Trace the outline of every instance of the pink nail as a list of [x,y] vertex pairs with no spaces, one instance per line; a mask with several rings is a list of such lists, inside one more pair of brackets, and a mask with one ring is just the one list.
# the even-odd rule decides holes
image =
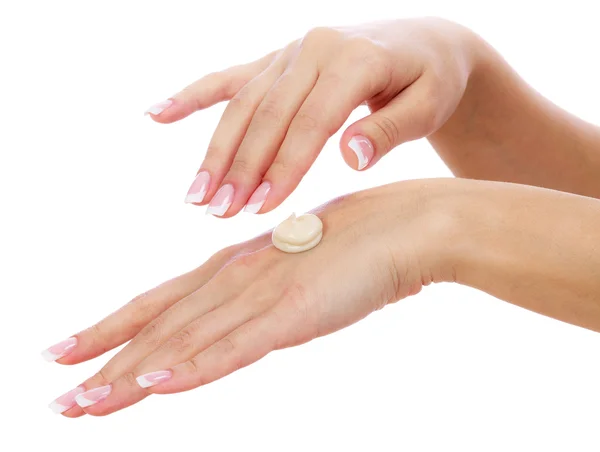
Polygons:
[[161,113],[172,105],[173,105],[173,101],[171,99],[167,99],[167,100],[157,103],[153,105],[145,111],[145,115],[149,114],[156,115],[160,115]]
[[85,392],[85,388],[83,386],[79,386],[74,389],[64,394],[53,401],[48,407],[56,414],[60,414],[66,411],[76,405],[75,398],[78,394],[81,394]]
[[107,398],[112,390],[112,385],[107,385],[101,387],[95,388],[83,393],[75,395],[75,400],[78,405],[83,408],[93,405]]
[[136,378],[137,381],[140,387],[145,388],[151,387],[168,380],[172,377],[172,372],[168,370],[157,371],[148,373],[140,376]]
[[256,189],[248,201],[245,207],[244,211],[246,212],[255,214],[259,212],[266,200],[268,194],[271,189],[271,185],[269,182],[265,181]]
[[58,343],[45,350],[41,353],[42,357],[47,361],[51,362],[59,359],[66,356],[73,351],[77,344],[77,337],[72,337],[68,339]]
[[349,148],[353,150],[357,157],[358,161],[357,169],[361,170],[365,168],[374,155],[374,148],[369,139],[363,136],[358,135],[351,138],[348,144]]
[[196,176],[188,191],[185,201],[187,203],[201,203],[205,196],[209,186],[210,181],[210,177],[209,173],[205,171],[202,171],[196,175]]
[[234,187],[230,184],[226,184],[219,189],[212,199],[206,212],[207,214],[211,214],[217,216],[221,216],[225,214],[231,205],[233,201],[234,193]]

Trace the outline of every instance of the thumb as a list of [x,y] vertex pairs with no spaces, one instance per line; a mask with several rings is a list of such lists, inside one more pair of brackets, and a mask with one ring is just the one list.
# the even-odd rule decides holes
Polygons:
[[250,63],[238,66],[234,66],[222,71],[209,74],[194,82],[173,96],[150,107],[145,113],[150,115],[155,122],[166,123],[171,123],[182,119],[199,110],[207,108],[219,102],[229,100],[247,83],[262,72],[274,59],[278,52],[273,52],[260,59]]
[[380,159],[399,144],[427,136],[435,130],[436,117],[435,98],[428,95],[428,84],[417,82],[407,88],[386,105],[349,126],[342,135],[340,145],[344,160],[351,167],[358,170],[362,170],[372,166]]

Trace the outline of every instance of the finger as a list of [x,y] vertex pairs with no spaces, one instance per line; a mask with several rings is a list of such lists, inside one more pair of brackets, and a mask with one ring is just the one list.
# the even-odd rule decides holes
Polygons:
[[219,102],[231,99],[245,84],[265,69],[275,58],[279,51],[275,51],[251,63],[232,67],[222,71],[209,74],[196,81],[168,99],[152,106],[146,111],[156,122],[165,123],[171,123],[182,119],[199,110],[207,108]]
[[55,359],[57,363],[70,365],[82,362],[98,356],[126,342],[136,335],[142,328],[176,302],[187,296],[206,283],[234,251],[228,250],[208,260],[205,264],[194,270],[170,280],[147,292],[135,298],[118,310],[91,327],[78,333],[67,340],[53,346],[43,352],[44,357],[49,360]]
[[265,356],[270,352],[278,348],[278,341],[284,330],[283,325],[274,314],[271,311],[244,324],[188,361],[184,362],[166,370],[152,372],[142,376],[138,381],[157,383],[153,386],[148,387],[146,391],[153,393],[165,394],[186,391],[214,381],[255,362]]
[[[84,382],[85,392],[81,394],[82,400],[75,398],[80,410],[93,414],[98,414],[102,411],[102,407],[105,403],[99,404],[100,410],[96,407],[87,406],[99,403],[108,397],[114,388],[112,384],[121,379],[117,386],[118,392],[123,392],[123,388],[128,388],[131,382],[127,382],[124,376],[146,357],[150,354],[173,334],[190,322],[193,316],[208,312],[215,308],[218,302],[210,298],[208,303],[198,303],[196,297],[190,296],[171,307],[159,317],[146,326],[127,346],[116,355],[96,374]],[[133,396],[140,400],[145,396],[134,386]]]
[[85,409],[91,415],[105,415],[124,408],[138,402],[147,396],[148,392],[138,384],[132,384],[135,380],[134,375],[141,375],[158,368],[169,368],[186,361],[226,336],[240,326],[259,314],[258,310],[260,306],[245,297],[227,303],[201,316],[178,331],[139,364],[134,371],[128,372],[111,383],[112,390],[109,396],[101,403]]
[[[219,187],[224,176],[232,164],[235,155],[254,113],[266,94],[280,76],[284,69],[285,61],[280,58],[241,88],[229,102],[218,125],[211,139],[203,162],[198,173],[191,186],[186,197],[186,202],[201,205],[210,201]],[[218,198],[228,202],[227,198],[229,193],[222,192]]]
[[405,142],[426,137],[435,131],[440,125],[441,116],[437,98],[431,91],[431,86],[425,76],[408,87],[389,103],[373,113],[349,126],[342,135],[340,145],[343,157],[348,165],[360,170],[373,166],[381,158],[397,146]]
[[[58,360],[63,364],[72,364],[88,359],[128,340],[155,316],[167,309],[172,304],[174,299],[185,297],[196,286],[200,287],[240,250],[237,246],[223,250],[214,256],[202,266],[195,270],[165,283],[149,292],[144,297],[139,297],[115,313],[111,315],[93,327],[75,336],[79,341],[73,354]],[[68,417],[78,417],[86,413],[75,403],[75,395],[103,385],[107,382],[102,371],[76,388],[69,391],[56,399],[50,404],[50,408],[54,411]],[[148,302],[153,299],[156,303]],[[137,304],[135,308],[130,307]]]
[[[76,398],[77,403],[89,414],[100,415],[107,414],[109,409],[117,409],[129,400],[138,401],[146,395],[137,388],[135,392],[128,390],[133,381],[132,370],[142,361],[171,337],[196,319],[207,315],[229,300],[235,299],[239,294],[240,288],[248,287],[263,269],[253,253],[246,255],[239,255],[229,263],[205,285],[189,296],[174,305],[149,324],[122,350],[114,357],[95,375],[83,384],[89,390]],[[219,316],[219,321],[225,324],[233,320]],[[131,398],[121,400],[124,393]],[[231,280],[233,274],[236,280],[234,285]],[[215,313],[207,318],[213,318],[219,314]]]
[[313,163],[327,141],[343,124],[353,110],[363,101],[382,89],[387,82],[385,78],[373,73],[368,65],[354,65],[352,58],[343,59],[337,64],[321,74],[314,88],[305,101],[292,121],[284,141],[275,159],[263,179],[271,183],[271,189],[260,212],[266,212],[276,207],[294,190]]
[[[290,124],[302,104],[313,88],[318,76],[317,66],[313,60],[301,53],[288,67],[271,88],[255,111],[242,142],[239,147],[229,170],[223,179],[222,185],[230,185],[234,188],[231,205],[223,216],[228,217],[235,215],[246,203],[261,181],[262,177],[273,161],[285,137]],[[264,191],[268,194],[269,187],[264,185]],[[261,207],[254,202],[253,208]]]

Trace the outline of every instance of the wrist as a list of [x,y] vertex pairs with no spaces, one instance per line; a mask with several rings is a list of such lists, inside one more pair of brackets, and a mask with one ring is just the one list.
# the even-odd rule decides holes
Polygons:
[[435,282],[452,282],[456,280],[455,271],[457,259],[468,245],[469,236],[464,224],[464,218],[472,185],[476,185],[477,181],[449,178],[403,181],[353,194],[362,209],[369,209],[369,234],[377,238],[383,250],[393,261],[393,270],[397,271],[398,280],[419,286]]
[[600,202],[594,199],[536,187],[507,183],[464,180],[454,185],[450,210],[453,219],[446,265],[451,268],[455,282],[482,290],[498,298],[539,313],[590,329],[600,330],[600,306],[597,295],[600,290],[600,254],[595,251],[600,235]]
[[[465,147],[473,143],[480,145],[488,142],[491,136],[496,141],[501,139],[493,134],[502,132],[494,130],[494,125],[498,120],[497,116],[498,106],[506,103],[506,92],[513,90],[514,76],[510,67],[490,44],[472,30],[460,26],[461,30],[457,32],[458,48],[467,73],[464,91],[460,100],[454,111],[442,126],[427,138],[436,149],[445,149],[449,144],[453,148]],[[450,154],[442,156],[452,170],[463,166]]]

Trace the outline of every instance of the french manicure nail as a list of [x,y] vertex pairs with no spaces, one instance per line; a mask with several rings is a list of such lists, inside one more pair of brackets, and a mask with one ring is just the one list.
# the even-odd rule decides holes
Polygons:
[[201,203],[205,196],[209,186],[210,181],[210,177],[209,173],[205,171],[201,171],[201,172],[197,174],[187,193],[185,200],[186,203]]
[[99,387],[76,395],[75,400],[78,405],[83,408],[93,405],[107,398],[111,392],[113,386],[109,385]]
[[358,165],[357,169],[361,170],[365,168],[374,155],[374,148],[369,139],[363,136],[358,135],[351,138],[348,144],[349,147],[353,150],[357,157],[358,161]]
[[148,373],[137,377],[136,380],[140,387],[145,388],[151,387],[168,380],[172,377],[172,372],[169,370],[162,370]]
[[256,189],[248,201],[243,211],[250,213],[255,214],[261,209],[265,202],[268,194],[271,188],[271,184],[269,182],[265,181]]
[[79,386],[62,395],[50,403],[49,407],[55,414],[60,414],[66,411],[76,405],[75,397],[79,394],[83,394],[86,390],[83,386]]
[[58,343],[45,350],[41,353],[42,357],[47,361],[52,362],[64,357],[71,353],[77,344],[77,337],[70,337],[68,339]]
[[207,209],[206,213],[217,216],[221,216],[225,214],[231,205],[233,201],[234,193],[234,187],[230,184],[226,184],[220,188],[214,196],[209,205]]
[[157,103],[153,105],[144,112],[145,115],[150,114],[154,115],[158,115],[168,108],[174,103],[171,99],[167,99],[167,100]]

